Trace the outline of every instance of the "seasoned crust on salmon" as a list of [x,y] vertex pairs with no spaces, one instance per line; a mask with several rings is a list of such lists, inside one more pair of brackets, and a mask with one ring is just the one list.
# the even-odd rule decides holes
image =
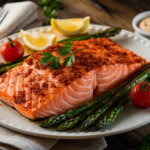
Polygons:
[[124,48],[113,42],[109,39],[103,38],[98,39],[92,39],[72,42],[73,44],[72,51],[83,48],[83,51],[78,51],[74,53],[75,57],[75,62],[72,66],[68,67],[64,66],[63,63],[64,59],[61,59],[61,69],[50,69],[50,62],[48,65],[44,65],[40,64],[40,61],[43,56],[42,53],[49,52],[58,57],[60,57],[58,54],[58,49],[61,49],[62,44],[57,44],[53,46],[48,47],[44,50],[34,54],[27,58],[22,65],[19,65],[1,76],[0,79],[0,99],[5,103],[14,108],[23,115],[28,118],[33,119],[43,118],[58,114],[63,113],[93,99],[93,97],[96,97],[120,84],[132,76],[144,66],[146,65],[147,61],[141,57],[130,51]]

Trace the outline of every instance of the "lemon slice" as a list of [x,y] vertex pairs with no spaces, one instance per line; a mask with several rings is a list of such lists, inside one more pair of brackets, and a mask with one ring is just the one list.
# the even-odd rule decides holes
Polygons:
[[57,39],[56,35],[52,34],[41,33],[35,32],[33,33],[25,31],[21,29],[20,31],[20,35],[21,34],[25,45],[31,49],[37,51],[43,50],[44,49],[48,46],[50,46],[57,43]]
[[58,31],[66,35],[73,36],[73,35],[77,35],[82,33],[88,28],[90,20],[90,17],[88,16],[84,18],[80,18],[64,19],[56,19],[52,18],[51,21],[52,28],[53,28]]

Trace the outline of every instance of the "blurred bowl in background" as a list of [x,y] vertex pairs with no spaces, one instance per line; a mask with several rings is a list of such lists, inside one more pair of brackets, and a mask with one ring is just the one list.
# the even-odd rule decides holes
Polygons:
[[150,11],[145,11],[147,12],[143,12],[135,16],[132,21],[132,25],[135,30],[135,33],[139,35],[143,36],[149,39],[150,39],[150,33],[148,33],[144,31],[141,30],[138,26],[138,25],[140,22],[141,21],[146,18],[149,17],[150,17]]

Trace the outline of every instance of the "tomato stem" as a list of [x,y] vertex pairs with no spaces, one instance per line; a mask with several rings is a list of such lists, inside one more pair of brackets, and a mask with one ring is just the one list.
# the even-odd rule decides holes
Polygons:
[[[150,89],[150,85],[147,81],[144,85],[144,81],[141,85],[141,87],[142,91],[146,92]],[[148,87],[146,90],[147,85]]]
[[13,40],[11,38],[7,37],[9,41],[9,46],[12,47],[16,45],[14,42],[13,44]]

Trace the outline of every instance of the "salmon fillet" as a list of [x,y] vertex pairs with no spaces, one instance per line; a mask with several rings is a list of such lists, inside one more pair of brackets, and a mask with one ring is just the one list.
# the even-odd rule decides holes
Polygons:
[[98,39],[92,39],[72,42],[73,44],[72,51],[83,48],[83,51],[78,51],[74,53],[75,57],[75,63],[71,65],[73,66],[67,67],[62,64],[65,59],[61,59],[61,69],[50,69],[50,63],[47,65],[43,65],[39,63],[42,57],[43,57],[42,53],[49,52],[58,57],[60,57],[58,54],[58,49],[60,49],[63,44],[57,44],[53,46],[48,47],[44,50],[34,54],[27,58],[22,65],[19,65],[1,76],[0,79],[0,99],[5,103],[10,106],[15,108],[19,113],[26,117],[34,120],[39,118],[43,118],[63,113],[93,99],[95,97],[99,96],[117,86],[132,76],[144,66],[146,65],[147,61],[141,57],[130,51],[124,48],[113,42],[109,39],[103,38]]

